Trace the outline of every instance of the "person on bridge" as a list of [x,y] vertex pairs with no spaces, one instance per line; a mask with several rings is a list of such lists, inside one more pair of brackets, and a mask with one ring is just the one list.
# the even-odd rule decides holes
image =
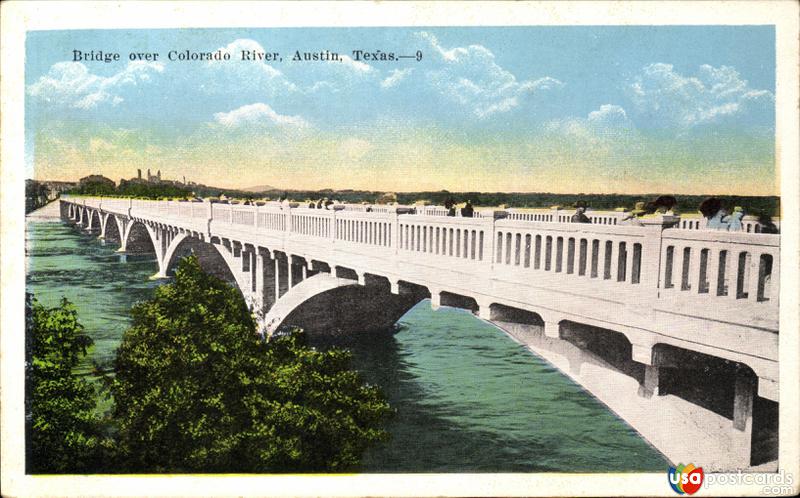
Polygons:
[[758,218],[758,228],[757,232],[761,233],[774,234],[778,234],[779,230],[777,226],[769,215],[763,212]]
[[584,214],[587,208],[586,204],[582,201],[578,201],[575,205],[577,211],[572,216],[570,221],[573,223],[592,223],[589,217]]
[[732,214],[726,217],[722,221],[727,223],[727,227],[728,231],[742,231],[743,227],[742,221],[744,214],[743,208],[739,206],[735,206]]
[[463,217],[472,218],[474,214],[474,209],[470,201],[471,200],[467,200],[464,207],[461,210],[461,216]]
[[633,226],[644,226],[640,218],[646,213],[645,202],[641,201],[635,203],[634,209],[627,214],[620,222],[620,225]]
[[706,228],[710,229],[721,230],[727,230],[727,222],[724,220],[727,215],[727,210],[723,207],[722,202],[719,198],[711,197],[704,200],[700,205],[698,209],[707,220]]
[[456,215],[455,201],[451,198],[447,198],[444,203],[444,206],[447,211],[447,216],[453,217],[457,216]]

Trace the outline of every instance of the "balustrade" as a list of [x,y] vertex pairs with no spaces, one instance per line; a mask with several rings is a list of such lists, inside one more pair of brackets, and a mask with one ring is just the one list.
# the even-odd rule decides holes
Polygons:
[[624,226],[617,224],[624,213],[587,213],[594,222],[590,224],[568,223],[566,211],[556,209],[527,212],[510,211],[504,220],[487,211],[475,218],[447,217],[429,206],[422,207],[423,214],[412,214],[408,208],[386,207],[369,212],[361,209],[320,210],[269,203],[261,206],[213,203],[87,198],[71,199],[65,195],[65,201],[106,211],[159,221],[163,217],[178,225],[183,218],[193,224],[198,219],[208,219],[214,226],[253,227],[254,231],[278,232],[290,236],[315,238],[356,251],[377,248],[394,249],[401,257],[445,265],[450,261],[464,268],[475,264],[475,271],[488,272],[497,277],[517,281],[533,279],[543,285],[572,285],[597,292],[628,292],[632,295],[685,305],[729,310],[730,305],[749,307],[751,313],[778,305],[780,235],[756,233],[756,220],[745,220],[751,233],[701,230],[701,218],[686,218],[670,229],[676,218],[665,219],[664,224],[653,218],[646,227]]

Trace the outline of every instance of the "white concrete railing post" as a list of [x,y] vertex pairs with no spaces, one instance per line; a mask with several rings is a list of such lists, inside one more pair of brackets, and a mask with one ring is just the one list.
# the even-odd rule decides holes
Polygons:
[[[661,278],[664,272],[663,250],[662,246],[664,229],[674,225],[679,220],[677,216],[665,215],[658,215],[651,218],[642,218],[643,229],[650,231],[651,235],[643,238],[642,244],[640,268],[640,284],[649,299],[659,299],[662,285]],[[673,268],[681,268],[676,263],[681,255],[673,254]],[[673,269],[673,283],[676,283],[676,273]],[[632,254],[633,247],[631,247],[628,253]],[[678,287],[681,282],[677,282]]]
[[390,221],[391,223],[391,238],[392,246],[394,254],[398,254],[400,246],[399,241],[399,236],[400,232],[399,225],[399,217],[400,213],[396,207],[392,212]]
[[489,267],[490,271],[494,269],[496,256],[495,251],[497,235],[496,221],[499,219],[503,219],[507,218],[509,213],[505,211],[498,210],[491,213],[491,217],[481,218],[481,223],[485,223],[486,227],[486,235],[484,239],[484,254],[485,264]]
[[208,241],[212,240],[211,239],[211,231],[213,219],[213,203],[209,201],[204,201],[207,202],[207,220],[206,225]]
[[336,246],[336,241],[338,229],[337,227],[338,219],[337,211],[335,209],[329,218],[331,225],[328,235],[332,245]]

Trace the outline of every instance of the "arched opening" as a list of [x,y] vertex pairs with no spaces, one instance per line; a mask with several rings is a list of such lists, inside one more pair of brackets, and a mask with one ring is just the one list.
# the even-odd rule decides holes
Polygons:
[[509,323],[531,325],[544,326],[544,322],[541,316],[534,312],[496,303],[490,306],[490,317],[491,321],[501,323]]
[[121,244],[122,236],[121,236],[117,219],[114,214],[109,214],[106,222],[105,235],[104,237],[106,241]]
[[137,221],[133,221],[128,234],[126,246],[126,251],[130,253],[143,254],[155,253],[155,248],[154,243],[147,229],[143,223]]
[[560,338],[590,353],[620,372],[635,379],[640,383],[644,381],[645,366],[632,360],[632,344],[625,335],[616,331],[565,320],[560,323]]
[[474,298],[467,296],[444,291],[440,293],[440,302],[441,306],[445,306],[464,309],[468,310],[474,313],[477,313],[479,306],[477,302]]
[[406,283],[400,285],[399,294],[393,294],[387,279],[370,275],[365,278],[366,285],[360,285],[355,281],[351,284],[341,285],[343,276],[337,281],[336,277],[325,273],[320,273],[291,289],[282,299],[286,302],[299,302],[296,306],[280,313],[270,311],[280,323],[272,324],[278,328],[288,326],[297,326],[303,328],[309,335],[354,334],[392,330],[396,322],[407,312],[430,294],[424,287]]
[[203,271],[222,280],[241,291],[233,274],[227,263],[215,245],[201,241],[200,239],[192,237],[186,237],[177,246],[167,262],[165,262],[167,276],[173,276],[178,264],[182,258],[191,255],[197,256],[199,264]]

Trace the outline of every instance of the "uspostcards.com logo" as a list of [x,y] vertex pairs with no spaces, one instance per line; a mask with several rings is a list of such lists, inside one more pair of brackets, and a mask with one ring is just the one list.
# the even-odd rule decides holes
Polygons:
[[669,467],[668,472],[668,478],[670,485],[674,491],[680,495],[686,494],[691,495],[695,493],[702,485],[704,479],[704,475],[702,467],[697,468],[692,463],[686,466],[680,464],[676,467]]

